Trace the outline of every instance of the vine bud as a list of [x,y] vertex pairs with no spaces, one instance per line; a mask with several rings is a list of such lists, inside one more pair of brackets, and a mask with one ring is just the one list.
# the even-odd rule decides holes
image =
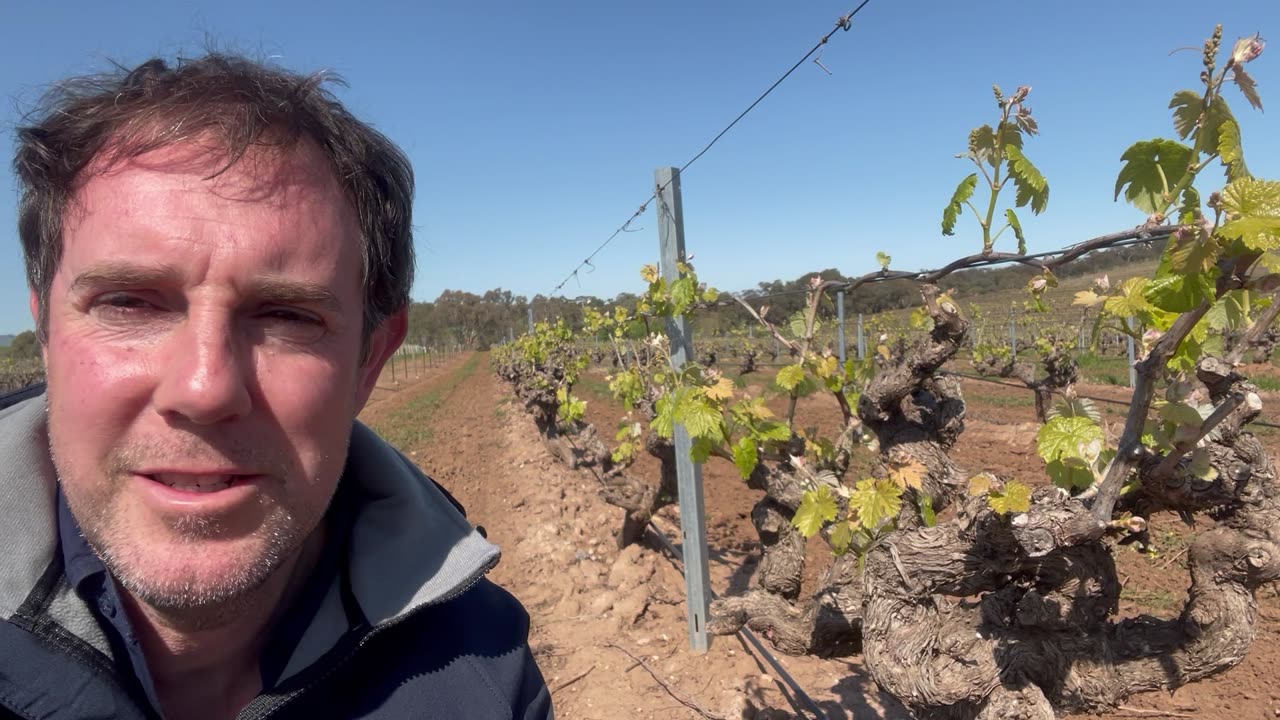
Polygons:
[[1205,44],[1205,54],[1204,63],[1207,68],[1212,68],[1214,65],[1214,60],[1221,45],[1222,31],[1221,24],[1215,26],[1215,29],[1211,37]]
[[1026,98],[1031,90],[1031,86],[1020,86],[1012,97],[1010,101],[1013,104],[1017,104],[1023,102]]
[[1215,211],[1220,211],[1222,208],[1222,196],[1220,191],[1215,191],[1210,193],[1207,202],[1209,208]]
[[1097,293],[1104,294],[1108,292],[1111,287],[1108,274],[1104,274],[1095,280],[1094,287]]
[[1142,348],[1144,356],[1150,352],[1150,348],[1161,338],[1163,333],[1154,329],[1149,329],[1142,335]]
[[1232,51],[1231,61],[1233,65],[1242,65],[1250,62],[1260,56],[1265,46],[1265,42],[1260,36],[1260,34],[1256,34],[1251,38],[1247,37],[1238,39],[1235,44]]

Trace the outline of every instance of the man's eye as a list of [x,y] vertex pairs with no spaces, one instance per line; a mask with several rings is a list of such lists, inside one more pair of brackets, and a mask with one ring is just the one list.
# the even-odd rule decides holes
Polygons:
[[323,319],[309,312],[286,307],[265,308],[256,315],[258,327],[263,336],[290,343],[306,345],[318,341],[326,334],[326,326]]
[[264,317],[273,320],[312,325],[318,325],[322,322],[317,318],[309,314],[302,312],[285,308],[277,308],[268,310],[261,315]]
[[105,311],[112,314],[127,314],[148,309],[152,306],[144,299],[134,295],[119,293],[113,293],[99,298],[93,303],[101,311]]

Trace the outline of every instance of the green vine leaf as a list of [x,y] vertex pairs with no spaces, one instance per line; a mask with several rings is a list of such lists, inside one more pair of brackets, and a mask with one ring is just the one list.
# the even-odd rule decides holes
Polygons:
[[1087,463],[1083,459],[1067,457],[1047,463],[1046,470],[1053,484],[1066,490],[1081,489],[1088,488],[1095,480],[1094,474]]
[[1201,414],[1195,407],[1183,402],[1168,402],[1158,410],[1158,415],[1164,420],[1175,425],[1182,425],[1199,427],[1203,420]]
[[694,277],[686,275],[674,281],[671,285],[671,299],[674,306],[672,315],[683,315],[690,305],[697,301],[698,293],[697,282]]
[[792,431],[785,423],[777,422],[765,422],[756,427],[756,434],[759,439],[765,441],[782,442],[786,442],[791,439]]
[[1118,199],[1123,191],[1125,199],[1139,209],[1149,214],[1162,213],[1172,200],[1165,196],[1181,179],[1187,171],[1192,152],[1191,148],[1175,141],[1164,139],[1135,142],[1120,158],[1125,163],[1118,176],[1115,186],[1115,198]]
[[1202,218],[1201,205],[1201,199],[1198,191],[1193,185],[1189,185],[1183,190],[1182,204],[1179,210],[1179,222],[1182,224],[1191,224],[1196,222]]
[[1219,132],[1217,150],[1221,160],[1227,167],[1227,177],[1230,182],[1243,177],[1249,177],[1249,173],[1243,159],[1243,152],[1238,124],[1233,120],[1227,120],[1222,125]]
[[963,211],[963,204],[972,196],[977,184],[977,174],[973,173],[964,178],[959,184],[954,192],[950,202],[944,209],[942,224],[943,235],[948,236],[954,235],[954,229],[959,216]]
[[918,505],[925,527],[935,527],[937,522],[936,517],[936,513],[933,507],[931,496],[920,494],[918,497]]
[[1222,192],[1222,209],[1235,218],[1226,223],[1219,229],[1219,233],[1225,237],[1241,241],[1247,247],[1256,251],[1266,251],[1280,248],[1280,182],[1245,177],[1232,181]]
[[1227,330],[1238,330],[1242,328],[1248,323],[1250,299],[1248,289],[1236,289],[1226,293],[1210,308],[1203,321],[1213,330],[1220,332]]
[[1063,417],[1084,417],[1101,424],[1102,414],[1094,400],[1077,396],[1072,398],[1064,398],[1055,403],[1048,411],[1048,418]]
[[690,457],[693,462],[697,464],[705,464],[709,458],[715,445],[705,437],[697,437],[692,440],[690,453]]
[[883,522],[896,517],[901,509],[901,496],[904,489],[890,479],[865,479],[858,482],[849,499],[850,508],[857,511],[860,524],[865,528],[872,529],[876,528]]
[[749,478],[757,465],[758,461],[758,452],[756,442],[751,437],[745,437],[733,446],[733,459],[742,479]]
[[1104,304],[1104,310],[1111,315],[1122,318],[1126,318],[1149,312],[1155,309],[1145,296],[1144,292],[1149,281],[1145,278],[1139,277],[1133,277],[1125,280],[1119,289],[1119,294],[1107,298]]
[[987,164],[994,168],[996,164],[995,130],[989,125],[985,124],[970,131],[969,140],[969,152],[978,162]]
[[1030,508],[1031,491],[1029,487],[1015,481],[1010,481],[1004,485],[1001,491],[993,492],[988,495],[988,502],[993,511],[1002,514],[1027,512]]
[[985,495],[992,491],[999,483],[991,473],[984,472],[971,477],[968,482],[968,496],[975,497]]
[[1174,110],[1173,117],[1173,123],[1175,131],[1180,139],[1186,140],[1195,129],[1197,121],[1202,111],[1203,99],[1199,93],[1193,90],[1182,90],[1175,93],[1169,104],[1169,108]]
[[[806,317],[804,311],[798,311],[792,315],[789,321],[789,328],[793,336],[797,338],[802,338],[806,337],[808,331]],[[821,322],[815,318],[813,325],[813,333],[816,335],[821,326]]]
[[674,403],[671,396],[665,395],[658,398],[655,404],[655,416],[651,423],[652,430],[663,438],[671,438],[674,434]]
[[882,270],[887,270],[891,261],[891,256],[879,250],[876,254],[876,259]]
[[854,523],[850,521],[843,521],[833,525],[830,531],[829,540],[833,552],[837,557],[846,554],[851,547],[854,533]]
[[1049,187],[1044,177],[1026,157],[1018,146],[1011,144],[1005,148],[1010,176],[1013,180],[1017,190],[1015,204],[1019,208],[1030,204],[1033,214],[1040,214],[1047,206]]
[[811,537],[819,532],[825,522],[835,521],[839,509],[827,486],[821,484],[815,491],[805,491],[800,505],[792,519],[792,525],[806,538]]
[[1104,440],[1102,428],[1086,417],[1056,417],[1042,426],[1037,435],[1037,452],[1046,463],[1066,457],[1082,459],[1091,462],[1100,454]]
[[1013,231],[1018,242],[1018,253],[1025,255],[1027,251],[1026,246],[1026,240],[1019,220],[1013,209],[1006,209],[1006,216],[1009,226]]
[[718,443],[724,440],[723,425],[723,416],[720,410],[691,394],[685,394],[677,407],[676,420],[683,424],[689,434],[693,438],[705,438]]
[[1181,313],[1188,312],[1197,307],[1205,300],[1212,298],[1214,293],[1213,274],[1197,271],[1194,275],[1171,275],[1154,279],[1149,282],[1144,291],[1144,295],[1156,308],[1169,312]]
[[777,374],[775,382],[782,389],[789,392],[794,391],[804,378],[804,370],[802,366],[798,365],[789,365],[780,369]]
[[[1199,145],[1204,151],[1219,151],[1222,142],[1221,133],[1224,126],[1228,123],[1235,123],[1234,117],[1228,105],[1220,95],[1215,97],[1209,108],[1205,109],[1203,105],[1203,97],[1200,93],[1190,90],[1183,90],[1175,93],[1168,107],[1174,110],[1173,122],[1175,131],[1180,139],[1196,142],[1203,131],[1204,139]],[[1204,112],[1203,128],[1198,127]],[[1236,131],[1238,137],[1238,125]]]
[[1187,227],[1175,232],[1168,244],[1167,255],[1172,272],[1187,275],[1205,273],[1215,266],[1220,253],[1220,246],[1214,237],[1193,227]]

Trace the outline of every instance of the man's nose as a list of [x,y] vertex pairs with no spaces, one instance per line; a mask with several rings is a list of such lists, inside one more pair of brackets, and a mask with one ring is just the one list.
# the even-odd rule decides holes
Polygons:
[[252,408],[250,386],[253,365],[252,350],[247,343],[238,342],[235,332],[235,318],[226,313],[205,311],[189,313],[183,323],[167,340],[163,357],[157,358],[160,379],[155,395],[157,410],[163,415],[183,418],[198,425],[209,425],[245,417]]

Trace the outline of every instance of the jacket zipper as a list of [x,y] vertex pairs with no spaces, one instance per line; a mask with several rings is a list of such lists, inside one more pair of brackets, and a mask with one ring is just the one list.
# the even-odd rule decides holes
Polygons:
[[[303,687],[296,690],[281,698],[275,703],[252,712],[257,701],[251,703],[236,716],[236,720],[264,720],[274,715],[292,701],[309,692],[324,682],[348,662],[374,637],[391,628],[396,626],[425,609],[453,600],[469,590],[489,573],[498,562],[500,557],[496,556],[484,565],[463,585],[444,596],[423,604],[404,614],[387,622],[370,629],[347,653],[331,665],[322,675]],[[261,704],[266,705],[269,701]]]

